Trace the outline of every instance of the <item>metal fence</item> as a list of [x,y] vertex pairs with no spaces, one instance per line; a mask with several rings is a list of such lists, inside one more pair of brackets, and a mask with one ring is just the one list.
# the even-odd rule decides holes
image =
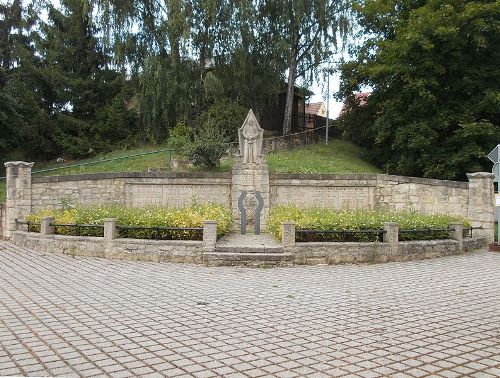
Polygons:
[[[144,239],[161,240],[203,240],[203,227],[150,227],[122,225],[117,225],[118,237],[121,238]],[[58,235],[79,236],[83,236],[104,237],[104,226],[101,224],[79,224],[73,223],[63,224],[53,223],[49,225],[54,227],[54,234]],[[40,222],[24,221],[15,220],[19,226],[26,226],[27,232],[40,232]]]
[[383,236],[386,231],[381,229],[365,229],[363,230],[296,230],[296,241],[301,242],[366,242],[383,241]]
[[203,228],[199,227],[153,227],[133,226],[117,225],[118,237],[123,238],[145,239],[164,240],[203,240]]
[[[351,230],[302,230],[298,229],[296,232],[296,241],[301,242],[373,242],[377,241],[382,242],[386,231],[381,229]],[[424,228],[422,229],[401,229],[397,232],[399,241],[450,239],[450,228]],[[482,229],[482,227],[469,227],[463,229],[463,238],[472,238],[474,230]]]

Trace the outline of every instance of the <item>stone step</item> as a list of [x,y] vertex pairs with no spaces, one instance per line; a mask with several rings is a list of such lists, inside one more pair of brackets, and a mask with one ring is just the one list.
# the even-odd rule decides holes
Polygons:
[[284,253],[248,253],[214,252],[206,252],[202,254],[205,265],[212,266],[244,265],[252,266],[275,265],[291,265],[293,260],[293,255]]
[[283,253],[282,246],[273,246],[267,245],[269,246],[259,245],[231,245],[225,244],[227,245],[216,245],[216,252],[225,253],[232,253],[255,254],[278,254]]

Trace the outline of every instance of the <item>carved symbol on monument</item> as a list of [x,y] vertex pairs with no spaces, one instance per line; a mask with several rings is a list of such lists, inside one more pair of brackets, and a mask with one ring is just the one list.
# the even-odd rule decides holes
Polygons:
[[264,201],[262,196],[260,192],[256,190],[255,195],[255,196],[258,202],[258,206],[255,210],[255,235],[259,235],[260,233],[260,226],[261,212],[263,208],[264,204]]
[[240,211],[240,215],[241,219],[240,224],[240,233],[243,235],[247,234],[246,233],[247,218],[246,213],[246,209],[244,205],[244,200],[246,196],[246,191],[241,191],[241,193],[238,199],[238,207]]
[[262,163],[263,156],[261,153],[263,138],[263,130],[260,126],[252,110],[250,110],[242,126],[238,131],[239,143],[239,150],[238,161],[245,164],[251,163],[252,164],[257,164]]
[[[252,196],[247,197],[247,191],[242,191],[238,199],[238,205],[240,213],[240,233],[245,236],[247,225],[249,220],[254,220],[254,231],[255,235],[260,235],[260,224],[261,212],[264,205],[264,201],[262,196],[259,191],[251,192]],[[251,213],[248,215],[247,211]]]

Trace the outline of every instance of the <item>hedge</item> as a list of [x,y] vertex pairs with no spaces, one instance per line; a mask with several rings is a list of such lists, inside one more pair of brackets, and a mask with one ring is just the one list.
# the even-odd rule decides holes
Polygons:
[[[55,218],[55,224],[75,224],[102,225],[105,218],[117,218],[117,224],[123,226],[154,227],[173,227],[186,228],[203,227],[203,220],[217,220],[217,232],[219,236],[228,233],[232,225],[232,219],[230,210],[219,204],[210,203],[201,205],[197,204],[176,208],[161,208],[157,207],[135,208],[113,205],[98,205],[88,206],[80,205],[70,209],[62,210],[47,209],[27,216],[26,221],[39,222],[44,217],[51,216]],[[129,230],[125,229],[120,231],[120,236],[125,237],[151,239],[156,237],[156,230]],[[191,239],[198,234],[191,231],[161,231],[160,238],[165,239]],[[82,228],[79,235],[96,236],[102,236],[102,229],[96,228]],[[66,227],[56,227],[56,234],[74,235],[74,229]]]
[[[465,227],[470,227],[470,222],[464,218],[445,214],[426,215],[416,212],[391,212],[383,210],[337,210],[317,208],[307,209],[301,209],[291,205],[281,205],[271,208],[268,223],[268,229],[276,238],[281,239],[281,223],[287,221],[294,221],[296,225],[296,230],[355,230],[382,229],[385,222],[398,222],[400,230],[422,230],[418,233],[400,233],[399,240],[416,240],[447,239],[449,236],[447,231],[440,231],[426,232],[426,229],[447,229],[451,222],[463,222]],[[379,238],[374,234],[354,234],[355,241],[375,241]],[[341,236],[334,234],[317,234],[320,241],[341,241]]]

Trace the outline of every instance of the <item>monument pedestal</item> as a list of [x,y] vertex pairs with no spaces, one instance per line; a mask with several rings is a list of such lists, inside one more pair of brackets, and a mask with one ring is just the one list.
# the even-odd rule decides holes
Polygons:
[[270,195],[269,178],[269,173],[267,164],[263,163],[258,164],[248,163],[236,163],[233,169],[231,195],[232,209],[233,217],[235,221],[234,227],[240,231],[242,227],[249,233],[259,233],[267,227],[267,223],[269,212]]

